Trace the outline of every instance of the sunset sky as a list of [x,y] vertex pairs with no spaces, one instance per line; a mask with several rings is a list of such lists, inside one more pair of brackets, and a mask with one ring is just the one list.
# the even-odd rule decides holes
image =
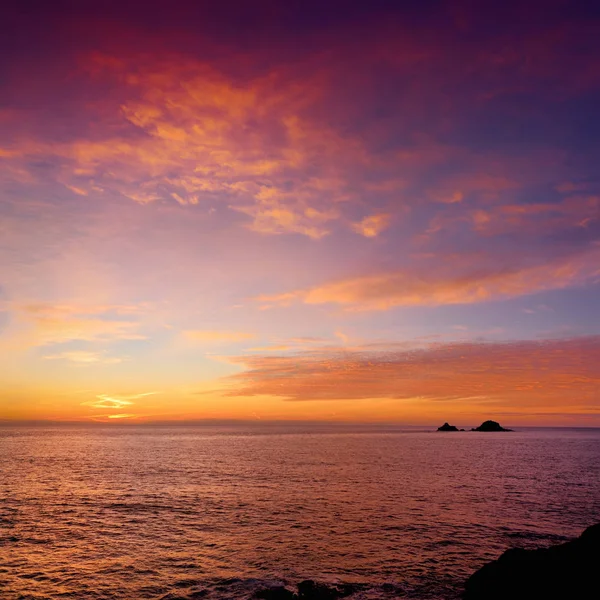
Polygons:
[[568,1],[485,3],[466,1],[370,2],[66,2],[11,2],[0,29],[0,418],[127,422],[200,419],[294,419],[474,425],[489,417],[511,425],[600,425],[600,11],[590,3]]

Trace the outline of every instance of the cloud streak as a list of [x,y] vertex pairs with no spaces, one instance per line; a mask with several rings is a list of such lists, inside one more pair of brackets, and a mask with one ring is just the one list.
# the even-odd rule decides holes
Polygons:
[[[308,289],[268,296],[260,296],[256,299],[264,306],[287,306],[296,301],[314,305],[335,304],[344,306],[351,310],[383,310],[405,306],[433,306],[457,304],[471,304],[517,297],[547,290],[557,289],[597,282],[600,276],[600,247],[594,245],[586,252],[545,264],[514,266],[501,269],[492,261],[478,265],[463,265],[460,257],[455,257],[454,271],[439,265],[359,277],[328,283]],[[463,257],[466,263],[472,262],[472,257]]]
[[102,394],[97,395],[95,399],[81,403],[81,406],[85,406],[98,409],[118,409],[133,405],[135,403],[132,401],[137,399],[158,394],[159,392],[152,391],[154,392],[148,392],[137,394],[121,396]]
[[59,353],[44,356],[45,359],[50,360],[64,360],[79,364],[95,364],[99,363],[106,364],[115,364],[123,362],[123,359],[119,357],[111,357],[102,352],[80,351],[67,351]]
[[247,396],[271,395],[294,401],[349,400],[388,398],[393,399],[418,399],[430,402],[441,401],[453,404],[486,403],[495,410],[521,409],[535,407],[577,411],[583,409],[595,411],[600,409],[600,376],[597,369],[600,359],[600,336],[540,341],[519,341],[491,343],[460,342],[456,343],[439,343],[379,351],[365,349],[328,348],[321,351],[303,352],[285,356],[244,356],[236,359],[246,370],[227,379],[231,395]]
[[[16,310],[28,327],[25,334],[31,345],[44,346],[76,341],[96,342],[120,340],[144,340],[148,338],[139,331],[140,327],[139,321],[130,319],[132,315],[138,315],[143,310],[140,306],[120,305],[86,305],[38,303],[32,304],[17,305]],[[85,354],[79,354],[79,362],[84,362]],[[73,354],[69,357],[65,355],[60,356],[74,361]],[[59,356],[53,354],[52,359]]]
[[193,342],[204,343],[217,343],[238,342],[250,340],[256,338],[255,334],[244,332],[210,330],[187,330],[183,332],[185,338]]

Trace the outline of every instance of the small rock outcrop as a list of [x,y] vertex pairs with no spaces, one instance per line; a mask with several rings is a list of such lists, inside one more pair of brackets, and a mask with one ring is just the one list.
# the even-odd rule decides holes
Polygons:
[[513,430],[504,428],[497,422],[492,420],[488,420],[484,422],[478,427],[471,429],[471,431],[494,432],[508,432]]
[[330,586],[310,580],[306,580],[298,583],[298,600],[335,600],[350,595],[353,591],[352,587],[340,586]]
[[267,588],[259,590],[255,592],[253,597],[258,600],[297,600],[297,595],[283,586],[277,586],[275,587]]
[[600,523],[585,530],[580,537],[572,541],[552,547],[533,550],[518,548],[510,549],[503,553],[498,560],[488,563],[470,577],[465,584],[464,600],[529,600],[533,599],[548,600],[561,600],[570,599],[585,600],[599,597],[600,581],[598,575],[598,565],[600,565]]
[[346,583],[342,584],[329,585],[311,580],[304,580],[297,584],[297,593],[294,593],[284,586],[277,586],[256,591],[253,597],[258,600],[337,600],[351,595],[357,591],[360,587],[359,585]]
[[449,432],[454,431],[459,431],[457,427],[456,426],[450,425],[446,421],[442,426],[438,427],[437,431]]

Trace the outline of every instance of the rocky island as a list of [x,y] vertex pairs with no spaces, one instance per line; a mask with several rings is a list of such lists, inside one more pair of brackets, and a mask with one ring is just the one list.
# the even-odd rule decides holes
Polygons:
[[[482,423],[479,427],[473,428],[470,431],[490,432],[510,432],[514,430],[503,428],[497,421],[487,420]],[[446,432],[451,432],[464,431],[464,429],[458,429],[457,427],[446,422],[442,426],[438,427],[437,431]]]
[[471,431],[492,432],[509,432],[514,430],[504,428],[497,422],[492,420],[488,420],[483,422],[479,427],[471,429]]
[[459,431],[459,430],[456,426],[450,425],[446,421],[446,423],[438,428],[437,431],[442,431],[446,432],[455,431]]

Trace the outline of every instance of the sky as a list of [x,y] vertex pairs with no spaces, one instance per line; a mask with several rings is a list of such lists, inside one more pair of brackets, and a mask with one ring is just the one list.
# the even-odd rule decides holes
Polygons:
[[467,1],[275,2],[69,2],[8,2],[0,35],[0,419],[129,422],[214,419],[315,420],[474,425],[489,417],[509,425],[600,426],[600,10],[597,3],[569,1],[482,3]]

